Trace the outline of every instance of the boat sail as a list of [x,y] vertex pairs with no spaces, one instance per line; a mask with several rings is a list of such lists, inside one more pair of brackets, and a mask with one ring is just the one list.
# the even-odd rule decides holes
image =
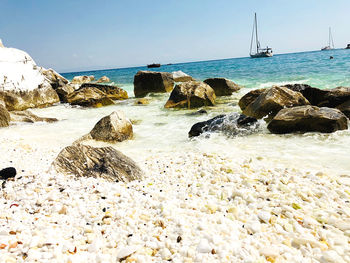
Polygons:
[[[252,58],[271,57],[273,56],[273,53],[272,48],[267,47],[265,48],[260,48],[260,43],[258,39],[257,19],[256,12],[255,14],[252,35],[250,49],[250,57]],[[254,38],[255,38],[256,46],[253,47]]]
[[323,51],[327,50],[331,50],[334,49],[334,44],[332,35],[331,31],[331,27],[329,27],[329,38],[328,45],[321,49]]

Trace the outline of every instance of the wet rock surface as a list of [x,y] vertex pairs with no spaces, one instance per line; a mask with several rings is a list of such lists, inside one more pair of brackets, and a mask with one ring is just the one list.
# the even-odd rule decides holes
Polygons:
[[113,100],[108,97],[105,93],[96,88],[91,87],[87,87],[78,90],[68,95],[67,100],[67,102],[71,104],[72,105],[77,105],[85,107],[98,107],[110,105],[114,104]]
[[318,132],[329,133],[334,132],[338,130],[343,130],[348,128],[348,121],[346,117],[343,113],[336,109],[324,107],[318,108],[320,107],[313,106],[307,105],[309,106],[302,106],[290,108],[282,109],[272,120],[267,126],[269,130],[273,133],[284,134],[282,133],[305,132]]
[[106,94],[108,98],[115,100],[120,100],[127,99],[128,97],[128,95],[126,91],[125,90],[114,85],[107,85],[92,83],[83,83],[77,91],[81,90],[85,88],[94,88],[99,90]]
[[10,115],[9,113],[4,106],[0,105],[0,127],[5,127],[9,126],[10,119]]
[[233,136],[241,134],[242,135],[246,135],[253,132],[258,128],[257,119],[246,116],[242,114],[235,113],[228,115],[219,115],[209,120],[197,123],[192,126],[189,132],[189,137],[193,137],[201,135],[202,133],[213,132],[221,132],[227,135]]

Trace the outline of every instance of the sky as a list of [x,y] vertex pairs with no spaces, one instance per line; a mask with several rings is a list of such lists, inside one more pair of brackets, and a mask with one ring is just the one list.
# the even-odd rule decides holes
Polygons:
[[259,39],[262,45],[272,47],[275,53],[285,53],[318,50],[328,43],[328,28],[331,27],[336,48],[344,48],[350,41],[349,16],[350,0],[226,0],[123,0],[0,0],[0,38],[5,46],[18,48],[27,51],[38,65],[62,72],[140,66],[152,63],[175,63],[249,56],[249,52],[254,13],[258,14]]

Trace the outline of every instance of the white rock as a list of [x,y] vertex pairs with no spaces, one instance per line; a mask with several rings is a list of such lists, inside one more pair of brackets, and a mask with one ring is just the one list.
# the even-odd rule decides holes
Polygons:
[[207,239],[201,239],[197,247],[197,251],[200,253],[210,253],[212,250],[211,245],[210,247],[209,243]]
[[123,247],[118,250],[117,254],[117,258],[120,259],[124,258],[131,255],[131,254],[135,253],[138,249],[138,247],[136,246],[125,246],[127,247]]
[[269,221],[271,217],[271,216],[270,212],[264,211],[260,211],[259,213],[258,211],[258,216],[260,220],[266,223],[269,223]]

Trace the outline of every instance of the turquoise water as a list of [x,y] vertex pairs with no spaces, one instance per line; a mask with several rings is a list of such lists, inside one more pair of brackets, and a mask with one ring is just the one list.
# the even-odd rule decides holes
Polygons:
[[[210,61],[183,63],[163,66],[152,70],[157,71],[171,72],[180,70],[192,76],[197,79],[202,80],[211,77],[224,77],[230,79],[247,88],[258,88],[271,86],[272,84],[296,82],[305,83],[321,88],[333,88],[339,86],[350,86],[350,50],[338,49],[339,50],[305,52],[277,55],[271,58],[262,58],[258,59],[244,58],[239,58]],[[61,74],[66,78],[71,79],[77,75],[93,75],[98,78],[104,75],[108,76],[112,81],[124,88],[132,95],[132,85],[134,75],[140,70],[150,70],[145,67],[135,67],[133,68],[113,69],[105,70],[67,73]],[[331,55],[335,59],[329,59]]]

